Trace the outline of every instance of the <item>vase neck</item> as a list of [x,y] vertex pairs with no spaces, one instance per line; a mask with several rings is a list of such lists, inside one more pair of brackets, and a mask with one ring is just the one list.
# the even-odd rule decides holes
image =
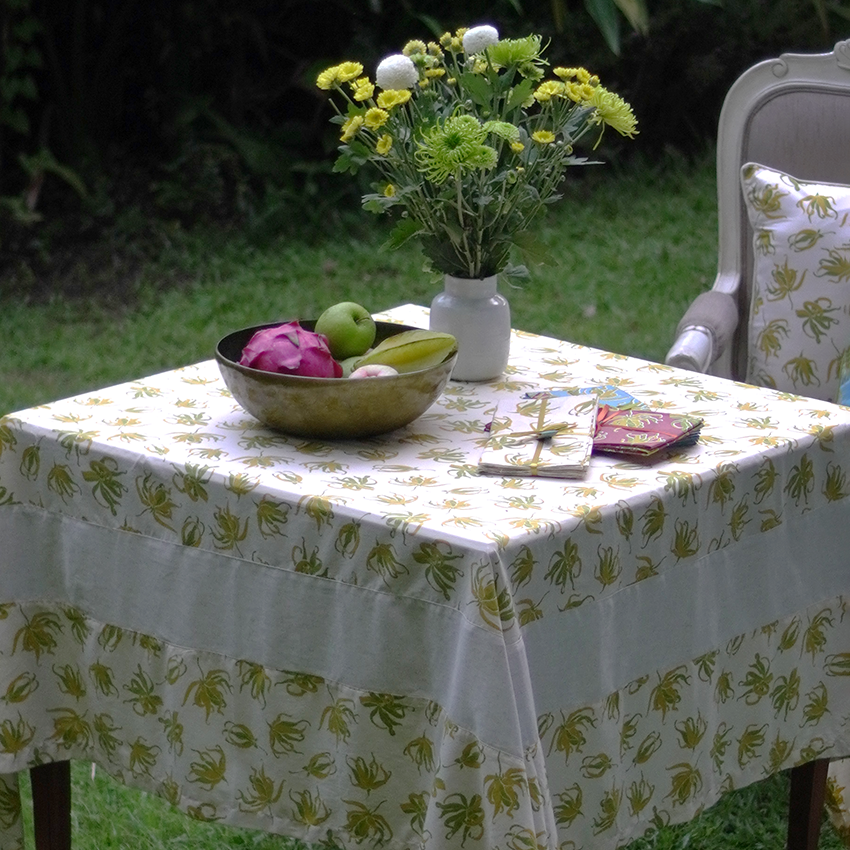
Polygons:
[[444,291],[448,294],[459,297],[472,298],[487,297],[496,294],[498,276],[494,275],[481,279],[461,278],[446,274],[444,278]]

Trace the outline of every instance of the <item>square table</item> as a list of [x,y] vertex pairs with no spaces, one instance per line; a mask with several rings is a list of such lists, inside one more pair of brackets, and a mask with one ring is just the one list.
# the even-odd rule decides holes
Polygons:
[[[652,827],[691,818],[723,793],[795,764],[850,754],[850,569],[850,409],[516,331],[504,379],[483,384],[450,382],[443,396],[415,423],[383,437],[333,443],[291,438],[264,428],[233,403],[212,360],[9,415],[0,424],[0,845],[18,848],[21,837],[16,775],[32,766],[70,759],[92,760],[119,780],[162,796],[193,817],[272,831],[333,847],[614,848]],[[496,403],[520,404],[530,390],[617,385],[650,407],[704,418],[700,443],[651,462],[595,455],[584,480],[478,476],[476,466]],[[427,310],[408,304],[378,318],[427,327]]]

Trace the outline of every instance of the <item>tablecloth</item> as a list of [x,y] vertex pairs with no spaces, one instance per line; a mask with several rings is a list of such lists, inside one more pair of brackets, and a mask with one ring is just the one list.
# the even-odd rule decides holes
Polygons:
[[[440,400],[416,422],[392,434],[360,441],[321,442],[287,437],[265,429],[233,403],[212,360],[6,416],[0,426],[0,848],[20,846],[16,773],[43,761],[72,758],[95,761],[119,780],[161,795],[194,817],[279,832],[334,847],[614,848],[654,826],[690,818],[725,792],[812,757],[850,755],[850,618],[847,614],[850,470],[850,410],[516,331],[505,378],[485,384],[451,382]],[[541,389],[620,386],[652,408],[704,418],[699,444],[650,463],[595,455],[583,481],[477,475],[476,468],[496,402]],[[426,311],[409,304],[381,317],[427,327]]]

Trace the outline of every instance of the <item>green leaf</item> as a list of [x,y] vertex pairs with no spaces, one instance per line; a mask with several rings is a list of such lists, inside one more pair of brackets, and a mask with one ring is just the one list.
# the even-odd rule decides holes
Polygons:
[[521,105],[526,101],[533,91],[534,85],[533,80],[525,79],[520,83],[514,87],[507,101],[506,106],[507,110],[511,110]]
[[519,285],[530,280],[531,275],[529,270],[525,264],[508,264],[504,269],[502,273],[510,285]]
[[410,218],[401,218],[391,232],[389,237],[382,247],[382,250],[395,250],[419,234],[424,230],[423,226],[418,222]]
[[20,154],[18,159],[23,169],[32,177],[38,176],[40,174],[50,173],[61,179],[81,197],[87,197],[87,190],[85,184],[76,171],[58,162],[50,150],[43,148],[37,152],[31,155]]
[[513,241],[527,260],[539,264],[551,265],[555,263],[555,259],[549,248],[539,240],[530,230],[526,230],[514,234]]
[[347,150],[340,153],[333,166],[333,172],[338,173],[347,173],[356,174],[360,164],[355,163]]
[[486,107],[490,105],[490,87],[485,78],[481,75],[467,72],[461,75],[460,80],[460,84],[463,90],[467,92],[472,100],[479,105]]
[[610,50],[616,55],[620,55],[620,25],[617,6],[613,0],[585,0],[585,7],[599,28]]
[[646,35],[649,29],[649,16],[645,0],[615,0],[617,6],[632,26],[634,30],[642,35]]

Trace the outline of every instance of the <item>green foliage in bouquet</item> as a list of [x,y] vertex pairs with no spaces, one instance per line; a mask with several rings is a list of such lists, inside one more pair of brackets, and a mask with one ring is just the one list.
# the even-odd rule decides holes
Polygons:
[[335,170],[354,173],[368,163],[381,175],[372,192],[363,196],[364,208],[375,213],[401,212],[387,246],[397,247],[413,237],[418,238],[433,270],[463,278],[483,278],[500,272],[524,274],[524,268],[508,267],[512,248],[517,247],[527,260],[541,260],[544,255],[532,232],[546,206],[556,201],[567,167],[588,163],[573,148],[586,134],[599,140],[606,125],[632,139],[638,130],[632,108],[584,68],[556,67],[548,80],[540,35],[501,40],[493,26],[479,26],[444,34],[438,42],[409,41],[401,53],[387,57],[378,66],[373,83],[359,62],[345,62],[321,72],[316,85],[343,98],[344,111],[334,102],[337,114],[331,119],[341,125],[341,147]]

